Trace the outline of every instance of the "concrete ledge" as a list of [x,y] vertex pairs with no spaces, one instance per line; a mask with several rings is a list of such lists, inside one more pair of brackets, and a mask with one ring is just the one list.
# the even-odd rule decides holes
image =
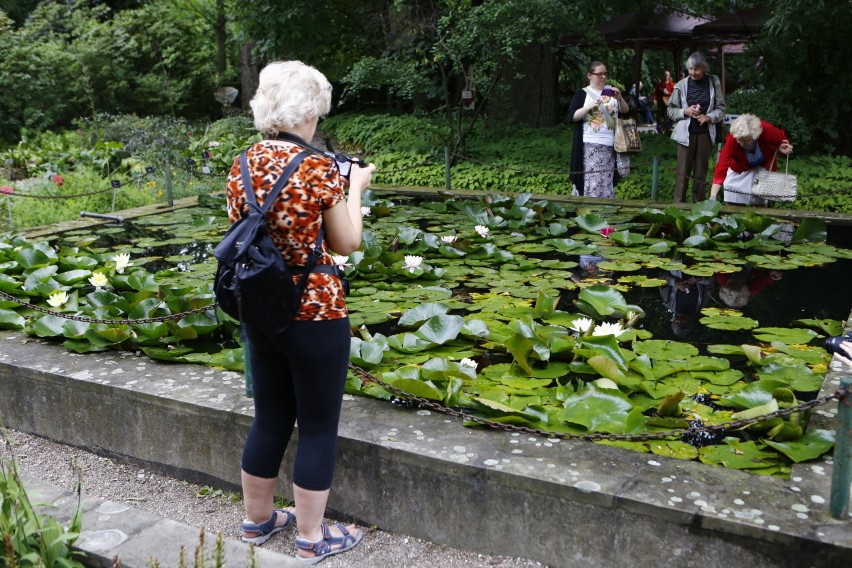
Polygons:
[[[790,480],[769,478],[582,442],[568,442],[462,427],[458,419],[347,396],[340,425],[339,459],[330,507],[336,514],[438,543],[484,553],[531,558],[551,566],[644,566],[813,567],[849,566],[852,561],[852,520],[837,521],[828,514],[832,461],[828,459],[796,467]],[[34,340],[19,333],[0,331],[0,414],[8,427],[142,463],[148,468],[177,473],[192,481],[229,487],[239,484],[239,456],[251,419],[251,402],[243,396],[243,375],[196,366],[163,364],[127,353],[72,354],[60,345]],[[284,463],[280,490],[288,496],[290,463]],[[831,425],[836,405],[832,404],[819,418]]]
[[[196,528],[132,508],[124,504],[83,497],[83,530],[74,547],[86,555],[78,559],[89,568],[113,568],[116,557],[124,568],[147,568],[151,559],[156,559],[162,567],[180,566],[181,548],[187,565],[192,566],[195,552],[200,542],[200,530]],[[40,513],[49,514],[62,523],[70,522],[77,505],[77,494],[39,480],[25,479],[24,483],[32,503],[38,503],[37,509]],[[254,548],[256,566],[263,568],[293,568],[305,565],[294,558],[259,548]],[[250,565],[248,546],[233,540],[225,540],[223,550],[226,566],[239,567]],[[217,535],[206,533],[204,550],[206,557],[212,559]]]

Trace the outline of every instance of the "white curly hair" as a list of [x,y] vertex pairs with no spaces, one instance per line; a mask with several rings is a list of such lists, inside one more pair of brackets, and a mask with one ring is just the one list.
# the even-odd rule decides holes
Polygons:
[[277,61],[269,64],[260,72],[258,88],[250,103],[254,117],[254,126],[261,132],[273,135],[279,131],[288,131],[312,118],[324,116],[330,111],[332,86],[324,75],[313,67],[298,61]]
[[760,119],[756,116],[751,114],[742,114],[732,121],[730,127],[730,134],[737,140],[748,139],[757,140],[762,133],[762,128]]

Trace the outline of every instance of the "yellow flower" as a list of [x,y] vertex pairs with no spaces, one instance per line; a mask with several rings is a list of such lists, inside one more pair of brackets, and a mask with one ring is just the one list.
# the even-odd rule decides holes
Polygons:
[[66,291],[62,290],[56,290],[50,294],[47,301],[49,305],[56,308],[60,307],[68,301],[68,296]]

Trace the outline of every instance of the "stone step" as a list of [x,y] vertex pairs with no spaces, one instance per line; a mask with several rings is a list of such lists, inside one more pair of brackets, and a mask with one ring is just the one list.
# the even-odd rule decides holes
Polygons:
[[[154,559],[163,567],[179,567],[182,553],[187,566],[194,566],[195,552],[200,543],[201,531],[197,528],[130,507],[125,504],[83,496],[83,531],[73,548],[86,554],[78,559],[87,567],[112,568],[117,557],[122,568],[148,568]],[[66,525],[74,515],[78,502],[76,493],[37,479],[25,478],[24,484],[31,502],[37,505],[38,512],[52,516]],[[305,565],[292,557],[253,546],[255,565],[259,568],[297,568]],[[222,550],[225,565],[231,568],[250,566],[249,546],[238,541],[225,539]],[[204,537],[204,554],[209,560],[205,565],[212,566],[213,552],[218,535],[206,533]]]

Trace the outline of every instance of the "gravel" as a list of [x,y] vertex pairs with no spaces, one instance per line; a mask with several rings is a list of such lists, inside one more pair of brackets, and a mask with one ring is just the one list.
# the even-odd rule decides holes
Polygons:
[[[228,539],[239,539],[238,526],[243,517],[241,494],[180,480],[83,450],[11,430],[5,430],[21,473],[25,477],[36,478],[70,490],[74,489],[77,477],[73,466],[79,467],[82,473],[84,495],[126,504],[184,524],[205,529],[210,534],[222,533]],[[321,562],[325,568],[344,567],[397,568],[418,567],[465,568],[491,567],[510,568],[531,568],[544,566],[536,561],[498,556],[491,556],[445,547],[413,537],[367,527],[364,541],[353,550]],[[286,554],[294,554],[295,528],[272,537],[262,548]],[[9,457],[4,444],[0,450],[0,457]]]

